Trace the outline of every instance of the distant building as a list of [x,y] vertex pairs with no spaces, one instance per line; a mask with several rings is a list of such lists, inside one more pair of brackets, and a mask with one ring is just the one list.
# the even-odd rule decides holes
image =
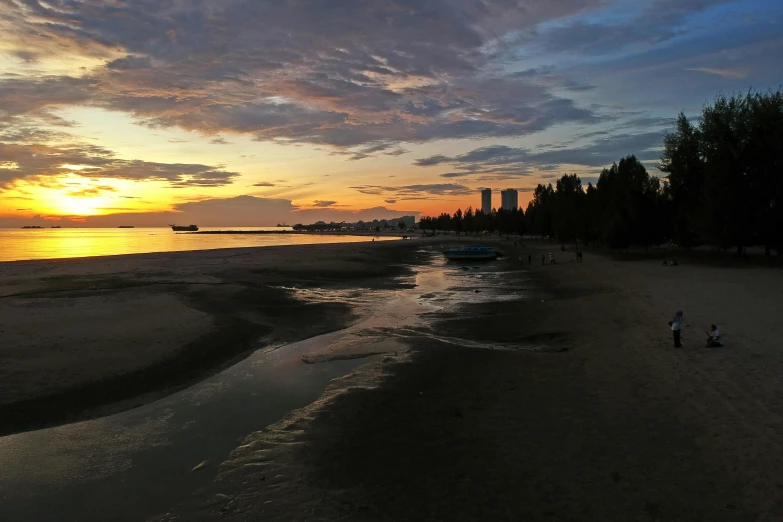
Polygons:
[[515,189],[507,189],[501,191],[502,209],[509,211],[515,210],[519,208],[518,199],[518,191]]
[[492,192],[491,188],[486,188],[481,191],[481,208],[484,214],[490,214],[492,210]]

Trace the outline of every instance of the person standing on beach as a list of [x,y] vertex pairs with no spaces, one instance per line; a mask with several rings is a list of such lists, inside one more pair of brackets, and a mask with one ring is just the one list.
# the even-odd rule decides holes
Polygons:
[[669,324],[673,333],[674,347],[678,348],[681,347],[681,329],[684,323],[683,313],[681,310],[676,312],[675,316]]
[[546,255],[542,254],[542,265],[545,265],[545,256]]
[[531,264],[532,264],[532,255],[528,255],[528,263]]

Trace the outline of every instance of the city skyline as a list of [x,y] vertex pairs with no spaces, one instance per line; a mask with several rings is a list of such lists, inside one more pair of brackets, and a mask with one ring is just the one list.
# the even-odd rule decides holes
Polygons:
[[61,219],[90,227],[196,221],[203,225],[269,225],[277,222],[354,221],[397,214],[434,215],[475,204],[475,191],[488,185],[515,188],[524,208],[538,183],[548,183],[566,173],[576,173],[586,182],[595,181],[601,168],[634,153],[654,175],[664,137],[680,110],[693,117],[718,93],[778,87],[783,4],[771,1],[570,0],[540,3],[495,0],[421,3],[393,0],[380,4],[350,0],[344,4],[282,1],[267,5],[230,0],[208,6],[193,0],[166,5],[152,2],[107,3],[93,0],[45,3],[6,0],[0,6],[0,224],[17,225]]
[[500,189],[500,200],[501,204],[498,206],[494,205],[492,196],[495,190],[491,188],[482,188],[480,191],[481,203],[474,208],[479,209],[486,214],[490,213],[494,209],[496,210],[501,208],[505,210],[520,209],[525,210],[520,205],[518,198],[519,191],[513,188],[508,188]]

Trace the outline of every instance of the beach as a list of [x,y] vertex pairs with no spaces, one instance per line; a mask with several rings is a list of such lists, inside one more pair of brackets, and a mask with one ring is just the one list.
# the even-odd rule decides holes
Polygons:
[[[783,517],[780,376],[783,365],[776,302],[783,284],[780,271],[759,268],[720,268],[681,260],[679,267],[662,267],[659,260],[624,261],[585,250],[584,263],[575,263],[572,254],[555,252],[556,266],[541,266],[539,257],[553,245],[532,244],[517,250],[503,262],[509,282],[522,277],[527,298],[474,304],[468,309],[432,314],[429,325],[408,336],[409,356],[373,362],[333,385],[319,402],[289,415],[268,429],[248,436],[221,467],[216,481],[196,496],[154,520],[461,520],[774,521]],[[667,323],[676,309],[683,309],[687,318],[682,349],[674,349]],[[715,321],[727,335],[725,348],[705,349],[702,331]],[[515,257],[529,252],[538,263],[520,265]]]
[[260,347],[280,345],[342,328],[355,319],[358,312],[339,300],[319,301],[318,296],[299,291],[309,288],[397,288],[401,283],[394,278],[410,272],[404,263],[416,264],[416,245],[412,242],[367,242],[361,243],[233,249],[0,263],[0,402],[0,435],[123,411],[186,386],[229,365]]
[[[778,304],[783,276],[776,268],[715,266],[678,255],[679,267],[664,267],[656,256],[628,259],[586,249],[582,264],[553,244],[530,240],[524,247],[505,240],[482,240],[506,253],[502,259],[479,267],[443,264],[440,249],[477,240],[450,236],[394,242],[240,249],[1,264],[0,313],[2,376],[0,410],[4,434],[92,418],[146,404],[204,379],[261,348],[270,353],[288,343],[350,327],[332,340],[327,336],[298,360],[303,369],[356,359],[347,374],[333,379],[318,399],[284,413],[263,430],[244,433],[225,461],[207,464],[216,474],[193,495],[163,497],[169,507],[147,521],[225,520],[458,520],[775,521],[783,518],[783,404],[779,377],[783,371]],[[667,322],[678,308],[687,317],[682,349],[674,349]],[[716,322],[725,334],[724,348],[705,348],[703,329]],[[558,264],[541,265],[541,255],[552,251]],[[198,455],[187,468],[198,469]]]

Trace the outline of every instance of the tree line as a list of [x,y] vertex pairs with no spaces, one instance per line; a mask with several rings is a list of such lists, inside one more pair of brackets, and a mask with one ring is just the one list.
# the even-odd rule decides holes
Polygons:
[[555,238],[561,242],[593,243],[615,249],[637,246],[647,247],[671,241],[684,248],[706,245],[722,250],[733,248],[741,255],[749,245],[762,245],[769,256],[772,250],[783,254],[783,91],[720,95],[709,105],[704,106],[700,117],[691,122],[682,111],[678,116],[674,130],[666,134],[658,168],[665,176],[661,178],[650,175],[643,164],[632,154],[600,172],[597,183],[584,185],[576,174],[564,175],[554,184],[538,185],[526,210],[494,210],[489,214],[471,210],[420,219],[419,227],[424,230],[445,230],[470,233],[488,231],[508,234],[523,233]]

